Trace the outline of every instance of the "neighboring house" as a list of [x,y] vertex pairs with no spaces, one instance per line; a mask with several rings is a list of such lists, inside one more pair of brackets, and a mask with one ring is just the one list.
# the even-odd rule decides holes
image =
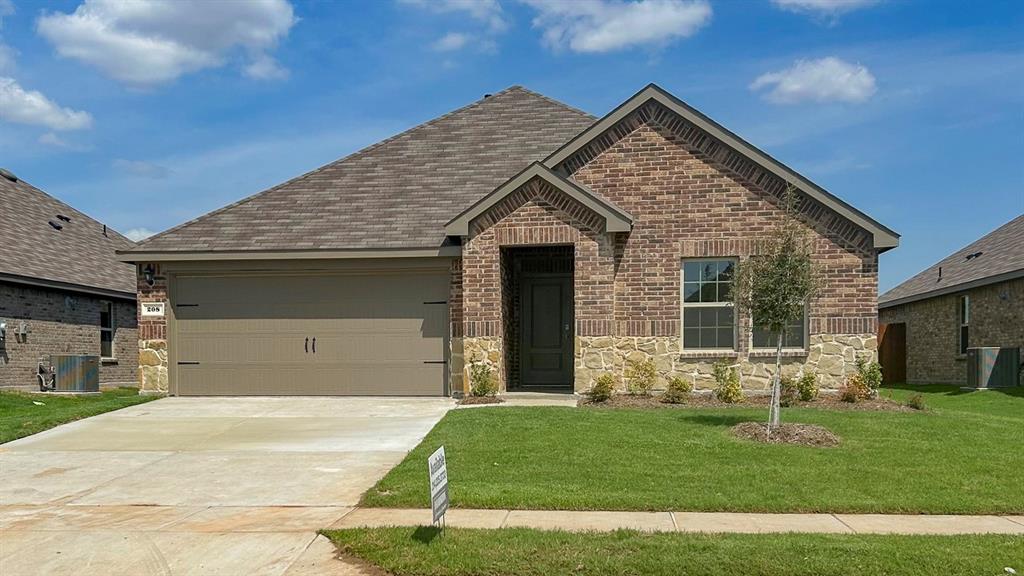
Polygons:
[[1021,215],[887,292],[879,298],[879,318],[883,326],[883,338],[892,337],[892,358],[886,358],[886,370],[905,373],[905,381],[913,384],[950,383],[963,385],[967,383],[967,347],[1024,347],[1024,215]]
[[878,253],[898,245],[898,235],[776,161],[653,84],[600,119],[520,87],[509,88],[280,185],[155,236],[122,255],[139,266],[139,303],[169,301],[165,315],[140,318],[141,347],[154,349],[147,357],[167,357],[166,366],[143,367],[144,386],[182,395],[227,394],[458,394],[467,390],[469,362],[492,364],[504,389],[587,390],[600,372],[622,373],[626,359],[653,358],[661,381],[675,373],[710,387],[713,361],[725,360],[739,367],[744,387],[763,390],[774,363],[774,340],[746,329],[747,319],[726,299],[734,263],[753,254],[780,217],[779,199],[790,182],[800,190],[805,220],[816,236],[816,256],[826,267],[825,289],[786,336],[787,371],[814,370],[826,386],[838,386],[858,356],[875,357]]
[[53,354],[83,354],[101,356],[100,384],[137,384],[138,354],[135,282],[134,268],[118,260],[115,250],[132,248],[132,242],[111,229],[27,183],[6,170],[0,170],[0,323],[6,323],[6,332],[0,344],[0,387],[37,387],[37,363]]

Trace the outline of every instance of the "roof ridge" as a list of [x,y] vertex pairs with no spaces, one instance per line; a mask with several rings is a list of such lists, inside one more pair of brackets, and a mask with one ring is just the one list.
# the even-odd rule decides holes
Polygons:
[[136,244],[134,248],[143,248],[152,240],[183,229],[200,221],[210,218],[263,196],[272,193],[285,186],[304,180],[329,168],[363,155],[395,141],[413,132],[433,125],[456,114],[467,111],[486,103],[493,98],[518,90],[533,93],[518,85],[513,85],[487,97],[481,98],[463,106],[409,128],[382,140],[376,142],[342,157],[266,189],[260,191],[217,209],[200,215],[192,219],[154,235]]
[[[887,296],[932,271],[937,267],[948,261],[955,261],[971,251],[979,244],[1021,220],[1024,225],[1024,214],[1020,214],[1010,220],[991,230],[991,231],[927,266],[907,279],[878,296],[879,303],[884,302]],[[949,288],[959,284],[954,284],[945,288]]]
[[544,100],[548,102],[562,107],[568,110],[575,112],[592,119],[597,120],[600,118],[583,110],[570,105],[566,103],[529,89],[521,85],[514,85],[501,92],[506,92],[514,90],[521,91]]

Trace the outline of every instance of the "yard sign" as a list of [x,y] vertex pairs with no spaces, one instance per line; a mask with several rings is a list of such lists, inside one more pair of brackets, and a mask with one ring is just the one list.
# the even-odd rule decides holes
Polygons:
[[433,523],[438,523],[443,517],[449,506],[448,487],[448,481],[446,465],[445,451],[443,445],[439,449],[429,456],[428,461],[431,500]]

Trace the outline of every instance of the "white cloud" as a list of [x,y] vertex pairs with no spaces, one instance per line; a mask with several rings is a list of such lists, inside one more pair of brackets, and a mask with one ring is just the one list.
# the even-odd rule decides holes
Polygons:
[[288,78],[289,74],[289,70],[281,66],[279,62],[271,56],[267,54],[260,54],[254,58],[244,69],[245,75],[251,78],[259,80],[282,80]]
[[113,168],[121,172],[134,176],[157,180],[162,180],[169,176],[171,171],[167,167],[154,163],[143,161],[120,159],[115,159],[112,163]]
[[750,89],[755,91],[767,88],[765,98],[773,103],[789,104],[807,101],[861,103],[872,97],[877,90],[875,78],[867,68],[859,64],[851,64],[833,56],[815,60],[798,60],[790,68],[761,75],[750,84]]
[[123,235],[134,242],[138,242],[147,238],[155,234],[155,232],[145,227],[138,227],[126,231]]
[[172,81],[183,75],[207,68],[223,66],[234,51],[241,50],[249,63],[245,73],[258,78],[279,78],[283,70],[267,55],[289,31],[296,21],[291,4],[286,0],[261,0],[208,2],[199,0],[156,0],[144,3],[113,0],[86,0],[72,13],[53,12],[42,15],[37,22],[38,32],[54,46],[58,54],[90,64],[114,79],[136,87],[150,87]]
[[544,44],[553,49],[568,48],[574,52],[595,53],[612,51],[640,45],[663,44],[675,39],[691,36],[711,21],[712,9],[707,0],[523,0],[540,13],[533,21],[535,27],[543,29]]
[[17,123],[43,126],[59,131],[89,128],[92,124],[92,118],[89,113],[61,107],[39,92],[25,90],[12,78],[0,76],[0,119]]
[[452,32],[445,35],[433,43],[432,47],[435,51],[442,52],[457,51],[464,47],[470,40],[470,36],[466,34]]
[[795,12],[834,17],[844,13],[878,4],[881,0],[772,0],[773,4],[780,8]]
[[47,132],[39,136],[38,141],[41,144],[70,151],[79,152],[83,152],[91,150],[93,146],[80,144],[70,141],[53,132]]
[[[0,72],[7,70],[13,69],[14,65],[15,57],[16,52],[2,41],[2,37],[0,37]],[[9,0],[0,0],[0,29],[2,29],[4,17],[12,15],[14,11],[13,3]]]
[[498,0],[398,0],[399,3],[420,8],[428,9],[436,13],[463,13],[487,26],[493,32],[501,32],[507,29],[508,23],[505,19]]

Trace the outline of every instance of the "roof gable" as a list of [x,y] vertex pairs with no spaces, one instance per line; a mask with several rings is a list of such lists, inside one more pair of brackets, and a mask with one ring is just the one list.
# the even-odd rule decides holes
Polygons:
[[549,184],[554,188],[592,211],[603,219],[605,232],[626,232],[631,229],[633,220],[631,215],[613,203],[585,187],[565,179],[556,174],[539,162],[535,162],[520,173],[465,210],[445,225],[445,233],[450,236],[468,236],[472,222],[484,214],[502,200],[534,179],[539,179]]
[[134,244],[122,235],[22,180],[13,181],[0,175],[0,244],[0,279],[21,283],[36,284],[64,289],[134,298],[136,289],[135,267],[117,260],[116,250],[129,248]]
[[1021,215],[907,280],[879,297],[879,307],[884,308],[992,283],[1024,276],[1024,215]]
[[898,246],[899,235],[820,187],[749,143],[719,124],[656,85],[650,84],[632,97],[544,159],[543,165],[557,172],[566,172],[566,163],[592,143],[607,135],[622,121],[648,104],[654,102],[696,127],[774,176],[794,186],[804,194],[858,227],[870,233],[873,248],[883,251]]

